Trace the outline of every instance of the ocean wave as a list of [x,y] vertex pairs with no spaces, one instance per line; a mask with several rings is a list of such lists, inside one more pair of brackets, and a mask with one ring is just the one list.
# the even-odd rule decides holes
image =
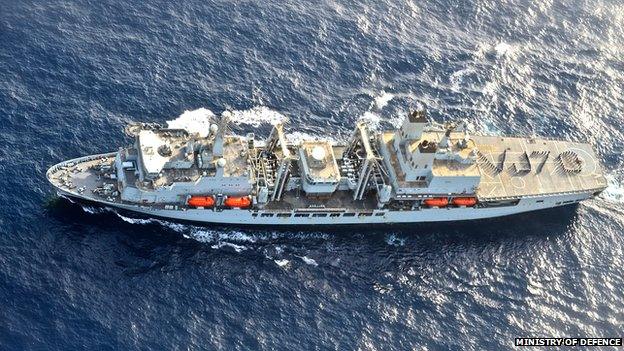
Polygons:
[[606,200],[612,202],[620,203],[624,203],[624,187],[621,178],[620,178],[613,174],[607,174],[606,176],[608,184],[606,189],[602,192],[601,197]]
[[289,260],[285,259],[275,259],[274,261],[278,266],[283,267],[287,266],[290,262]]
[[[257,127],[263,124],[269,124],[274,125],[280,122],[285,122],[289,119],[280,112],[271,109],[265,106],[257,106],[250,109],[244,110],[223,111],[230,114],[230,122],[237,125],[247,125]],[[179,128],[184,129],[192,133],[199,133],[201,137],[206,137],[211,123],[215,122],[216,114],[212,111],[206,108],[201,108],[193,110],[188,110],[175,119],[167,121],[168,128]]]
[[388,245],[395,246],[404,246],[405,244],[405,238],[400,238],[395,235],[396,234],[391,234],[387,236],[386,237],[386,242]]
[[396,97],[396,95],[385,91],[382,91],[380,94],[374,97],[374,105],[376,109],[380,110],[384,108],[388,103]]
[[281,113],[265,106],[258,106],[245,110],[237,110],[231,111],[232,115],[231,121],[238,125],[247,125],[255,127],[258,127],[263,124],[267,124],[274,125],[281,122],[285,122],[289,119]]
[[299,258],[305,263],[312,266],[317,266],[319,265],[316,260],[313,259],[306,256],[295,256]]
[[235,244],[230,242],[220,242],[216,244],[211,246],[214,249],[231,248],[235,250],[238,253],[249,249],[247,246]]
[[[288,123],[288,117],[281,113],[264,106],[257,106],[250,109],[244,110],[234,110],[226,112],[231,114],[230,121],[237,125],[245,125],[254,127],[258,127],[263,124],[274,125],[281,122]],[[181,128],[193,133],[198,133],[204,137],[207,135],[211,122],[215,122],[216,115],[211,110],[204,108],[186,111],[176,119],[167,121],[168,127],[173,128]],[[320,136],[296,130],[285,132],[286,139],[292,143],[298,143],[304,140],[315,140]],[[323,139],[337,144],[338,140],[330,135],[323,135]],[[370,121],[374,124],[378,124],[380,117],[371,115]]]

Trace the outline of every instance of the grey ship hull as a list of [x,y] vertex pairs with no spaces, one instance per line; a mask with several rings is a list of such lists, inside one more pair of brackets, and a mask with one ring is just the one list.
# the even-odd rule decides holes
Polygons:
[[[138,204],[121,201],[117,198],[94,195],[88,190],[101,185],[104,179],[98,179],[88,170],[92,164],[110,160],[117,153],[110,153],[77,158],[60,163],[48,169],[47,177],[60,196],[96,203],[106,207],[115,208],[137,213],[151,217],[158,217],[167,219],[200,223],[213,223],[243,225],[297,226],[379,224],[398,224],[474,220],[498,217],[568,205],[591,198],[604,188],[588,189],[540,195],[519,196],[514,206],[488,207],[464,207],[424,208],[412,210],[333,208],[267,209],[201,209],[169,205]],[[62,179],[67,179],[68,174],[73,184],[69,185]]]

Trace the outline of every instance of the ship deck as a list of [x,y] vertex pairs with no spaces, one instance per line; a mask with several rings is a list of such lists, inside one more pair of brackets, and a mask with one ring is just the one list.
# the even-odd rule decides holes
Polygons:
[[479,151],[478,162],[481,179],[477,193],[480,199],[512,198],[516,197],[549,194],[569,193],[593,190],[599,190],[606,187],[606,180],[602,174],[597,157],[589,144],[558,140],[489,136],[472,136]]
[[97,193],[93,191],[96,189],[102,189],[108,185],[112,189],[111,193],[117,190],[117,180],[105,177],[106,172],[98,170],[101,167],[112,166],[115,158],[115,153],[108,153],[110,154],[93,155],[70,160],[58,164],[49,169],[47,173],[48,180],[55,186],[65,191],[79,195],[86,198],[91,198],[98,201],[119,202],[119,196],[115,196],[111,194]]
[[[491,136],[473,136],[472,138],[478,151],[477,164],[481,178],[477,191],[480,200],[493,200],[546,195],[600,191],[606,187],[606,180],[602,173],[597,157],[589,144],[557,140]],[[103,171],[102,167],[112,167],[115,153],[83,157],[63,162],[51,168],[47,175],[51,183],[61,189],[85,197],[107,202],[124,203],[115,191],[117,187],[117,180],[110,177],[111,172]],[[373,193],[368,194],[362,201],[354,201],[350,191],[337,191],[330,196],[323,198],[308,197],[301,191],[289,191],[283,194],[282,200],[268,203],[265,209],[272,210],[357,209],[370,210],[377,208],[377,200]],[[333,146],[334,152],[338,158],[342,152],[343,146]],[[130,185],[134,183],[132,174],[125,174]],[[152,204],[157,208],[166,204]],[[391,160],[393,165],[397,160]]]

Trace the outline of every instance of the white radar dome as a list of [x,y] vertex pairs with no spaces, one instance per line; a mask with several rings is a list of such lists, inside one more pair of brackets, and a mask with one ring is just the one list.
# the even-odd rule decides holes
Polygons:
[[217,161],[217,165],[220,167],[224,167],[227,163],[227,161],[223,158],[219,158]]
[[322,161],[324,160],[326,156],[326,152],[324,147],[317,145],[318,146],[314,146],[311,153],[312,158],[317,161]]

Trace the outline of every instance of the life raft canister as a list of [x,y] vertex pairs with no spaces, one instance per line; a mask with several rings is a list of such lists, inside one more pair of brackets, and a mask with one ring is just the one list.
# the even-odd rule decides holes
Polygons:
[[476,205],[477,201],[478,200],[474,197],[458,197],[452,199],[452,204],[458,206],[472,206]]
[[214,197],[210,196],[191,196],[187,202],[189,206],[200,207],[213,207],[215,203]]
[[225,201],[224,200],[224,205],[231,208],[246,208],[250,206],[251,204],[251,200],[247,197],[227,197]]
[[436,197],[438,198],[434,198],[426,199],[423,201],[424,205],[428,206],[429,207],[444,207],[448,205],[448,199],[444,197]]

